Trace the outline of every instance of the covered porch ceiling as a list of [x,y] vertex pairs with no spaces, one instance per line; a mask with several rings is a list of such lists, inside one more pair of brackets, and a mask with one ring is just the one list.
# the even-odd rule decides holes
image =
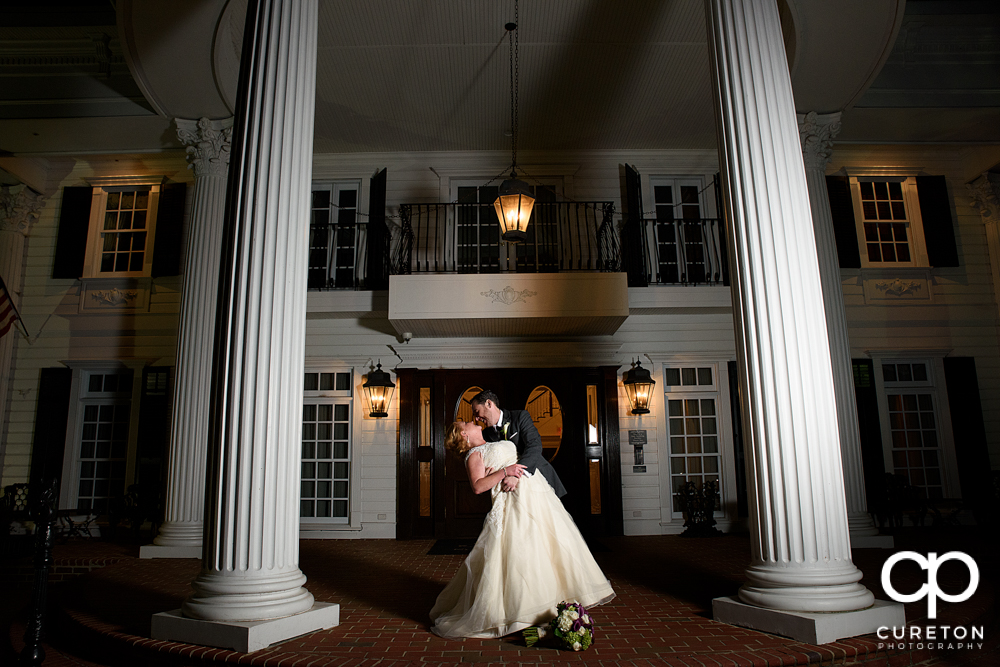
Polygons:
[[[0,149],[6,155],[167,150],[179,148],[171,119],[229,116],[234,97],[246,0],[178,0],[167,4],[129,0],[77,0],[60,9],[41,5],[6,8],[0,40]],[[513,20],[514,0],[430,0],[423,2],[320,0],[315,152],[509,151],[509,50],[504,24]],[[520,4],[519,151],[704,149],[716,146],[703,0],[547,0]],[[873,128],[893,139],[912,141],[1000,141],[1000,128],[986,119],[996,115],[997,10],[988,3],[885,0],[845,0],[835,3],[779,0],[798,110],[825,112],[847,109],[839,141],[870,141]],[[965,71],[961,91],[950,90],[948,71]],[[914,67],[934,74],[915,77]]]

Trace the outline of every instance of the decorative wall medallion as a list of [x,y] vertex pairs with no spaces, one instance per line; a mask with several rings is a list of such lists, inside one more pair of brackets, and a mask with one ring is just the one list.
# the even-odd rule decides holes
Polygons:
[[133,290],[124,291],[117,288],[107,290],[95,291],[90,293],[91,298],[97,303],[101,305],[108,305],[112,306],[129,305],[138,297],[138,292]]
[[527,298],[534,296],[538,293],[526,289],[526,290],[517,291],[512,286],[508,285],[502,291],[490,290],[480,294],[488,298],[492,298],[492,303],[500,302],[509,305],[519,301],[526,302]]
[[890,281],[879,281],[875,283],[875,287],[886,295],[897,296],[901,296],[909,294],[915,294],[922,286],[921,282],[910,280],[895,279]]

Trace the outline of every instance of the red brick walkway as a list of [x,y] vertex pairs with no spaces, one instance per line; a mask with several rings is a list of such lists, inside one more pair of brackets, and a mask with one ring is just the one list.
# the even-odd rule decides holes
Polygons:
[[[873,665],[1000,665],[1000,629],[994,609],[998,575],[994,548],[968,530],[947,532],[915,531],[897,536],[896,551],[967,551],[979,561],[983,578],[976,595],[961,604],[940,603],[937,624],[985,625],[985,646],[963,651],[886,650],[873,635],[816,646],[712,621],[711,598],[736,593],[749,559],[749,540],[731,535],[719,538],[639,537],[603,538],[606,549],[595,554],[619,595],[612,603],[593,609],[599,633],[592,649],[578,654],[547,648],[526,648],[519,635],[497,640],[444,640],[429,633],[427,614],[438,592],[461,563],[463,556],[426,556],[433,541],[315,540],[301,542],[301,567],[310,579],[307,586],[317,600],[341,604],[340,626],[288,641],[248,655],[149,639],[151,614],[179,607],[200,567],[194,560],[138,560],[136,546],[96,541],[64,544],[57,551],[57,567],[87,568],[88,562],[103,566],[55,586],[46,666],[77,665],[203,665],[215,662],[276,666],[363,665],[367,666],[489,664],[683,665],[700,667],[867,663]],[[0,664],[7,664],[22,645],[27,586],[20,584],[11,599],[22,613],[6,612],[9,642],[0,655]],[[879,578],[882,562],[895,551],[857,550],[854,560],[866,575],[863,583],[884,600]],[[962,571],[946,567],[941,570],[946,590],[957,591],[964,587]],[[920,586],[920,570],[903,568],[900,590],[913,591]],[[927,609],[924,602],[907,605],[907,621],[920,625]]]

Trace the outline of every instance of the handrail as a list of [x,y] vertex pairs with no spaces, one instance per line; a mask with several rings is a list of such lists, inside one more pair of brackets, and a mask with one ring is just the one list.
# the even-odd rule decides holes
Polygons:
[[390,271],[394,274],[425,273],[494,273],[502,271],[534,272],[585,271],[621,271],[620,242],[614,225],[614,202],[536,202],[526,242],[514,245],[501,242],[493,206],[474,203],[406,203],[400,205],[401,228],[398,237],[394,238]]

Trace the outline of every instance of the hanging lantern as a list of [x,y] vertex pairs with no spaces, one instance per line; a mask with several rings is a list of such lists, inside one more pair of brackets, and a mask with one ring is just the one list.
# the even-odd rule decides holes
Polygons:
[[649,404],[655,382],[651,377],[649,371],[641,367],[641,362],[637,360],[633,368],[623,374],[623,382],[631,408],[631,414],[649,414]]
[[368,373],[366,381],[363,385],[370,410],[369,417],[380,418],[388,416],[387,408],[395,385],[391,380],[389,373],[381,370],[381,365],[379,361],[377,369]]
[[535,199],[531,196],[529,186],[523,181],[516,179],[516,173],[512,171],[511,178],[502,182],[499,188],[499,194],[494,203],[495,208],[501,228],[501,238],[505,241],[511,243],[524,242],[527,238],[527,226],[530,219]]

